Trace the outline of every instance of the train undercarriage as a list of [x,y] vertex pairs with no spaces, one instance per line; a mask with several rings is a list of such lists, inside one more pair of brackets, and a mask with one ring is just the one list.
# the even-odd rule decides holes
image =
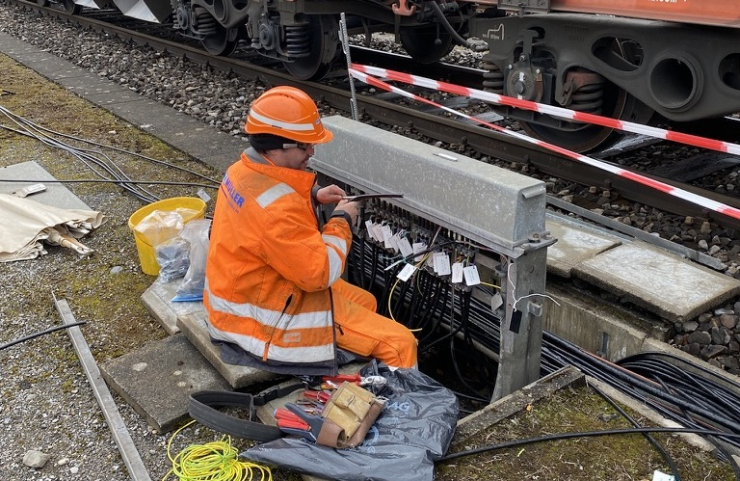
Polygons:
[[[702,2],[656,2],[652,0],[576,0],[482,0],[478,2],[439,0],[111,0],[124,15],[160,23],[171,23],[181,34],[201,42],[206,51],[218,55],[230,55],[240,43],[264,56],[281,61],[291,75],[302,80],[322,78],[341,56],[338,21],[341,12],[347,16],[350,34],[392,32],[415,62],[433,64],[449,53],[456,44],[465,46],[471,36],[486,41],[489,49],[479,65],[484,71],[483,87],[496,93],[635,122],[686,122],[715,118],[740,111],[740,3],[735,0],[706,0]],[[529,134],[581,153],[606,147],[620,138],[621,134],[605,127],[579,124],[528,111],[492,106],[505,116],[516,119]],[[110,0],[52,0],[71,12],[83,6],[100,8]]]

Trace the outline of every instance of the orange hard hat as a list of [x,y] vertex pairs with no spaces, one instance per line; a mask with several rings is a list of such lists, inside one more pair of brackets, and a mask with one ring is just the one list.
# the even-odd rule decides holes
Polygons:
[[296,88],[287,86],[279,86],[265,92],[251,104],[244,130],[250,135],[261,134],[269,134],[289,139],[299,143],[316,144],[328,142],[333,138],[333,134],[323,126],[316,104],[306,93]]

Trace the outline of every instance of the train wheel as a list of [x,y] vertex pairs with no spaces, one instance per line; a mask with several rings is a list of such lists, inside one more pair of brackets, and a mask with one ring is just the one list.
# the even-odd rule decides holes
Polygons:
[[207,36],[200,41],[206,51],[213,55],[220,56],[230,56],[235,50],[238,43],[238,28],[227,29],[216,23],[215,28],[216,32]]
[[318,80],[325,76],[330,70],[334,61],[339,53],[338,24],[333,16],[314,16],[308,16],[308,25],[295,27],[286,27],[286,40],[288,52],[292,50],[304,54],[308,48],[308,55],[300,57],[296,60],[291,62],[284,62],[285,68],[292,76],[302,80]]
[[[529,135],[576,152],[583,153],[607,148],[614,144],[624,137],[624,133],[621,131],[595,125],[572,124],[571,128],[565,129],[529,122],[519,121],[520,126]],[[591,112],[599,115],[641,123],[647,122],[653,114],[653,110],[623,90],[610,83],[606,82],[601,93],[593,91],[582,94],[587,98],[595,95],[599,95],[603,104],[600,112]],[[571,108],[576,107],[577,110],[579,105],[572,105]]]
[[62,5],[64,9],[67,13],[75,15],[80,13],[81,9],[80,5],[75,4],[73,0],[63,0]]
[[430,64],[436,62],[448,54],[453,48],[453,38],[448,32],[443,30],[435,25],[427,25],[422,27],[413,27],[405,28],[400,30],[400,38],[401,44],[408,54],[416,61],[422,64]]

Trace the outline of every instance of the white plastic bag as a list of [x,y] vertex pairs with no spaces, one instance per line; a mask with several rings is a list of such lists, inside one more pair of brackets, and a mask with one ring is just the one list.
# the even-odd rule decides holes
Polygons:
[[199,219],[187,223],[180,234],[180,237],[184,239],[190,244],[189,259],[189,267],[181,284],[177,291],[176,296],[171,300],[174,302],[184,302],[201,301],[203,297],[203,291],[205,283],[205,270],[209,244],[209,232],[211,224],[211,220],[205,219]]
[[178,236],[184,227],[183,219],[193,217],[197,212],[191,209],[179,208],[173,211],[155,210],[141,220],[134,228],[138,232],[142,235],[151,246],[154,247],[163,242]]

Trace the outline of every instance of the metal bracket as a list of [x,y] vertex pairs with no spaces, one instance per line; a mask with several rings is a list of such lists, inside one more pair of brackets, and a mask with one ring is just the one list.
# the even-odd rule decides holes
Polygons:
[[527,13],[547,13],[551,10],[550,0],[498,0],[498,8],[502,9],[502,10],[518,12],[522,14]]

